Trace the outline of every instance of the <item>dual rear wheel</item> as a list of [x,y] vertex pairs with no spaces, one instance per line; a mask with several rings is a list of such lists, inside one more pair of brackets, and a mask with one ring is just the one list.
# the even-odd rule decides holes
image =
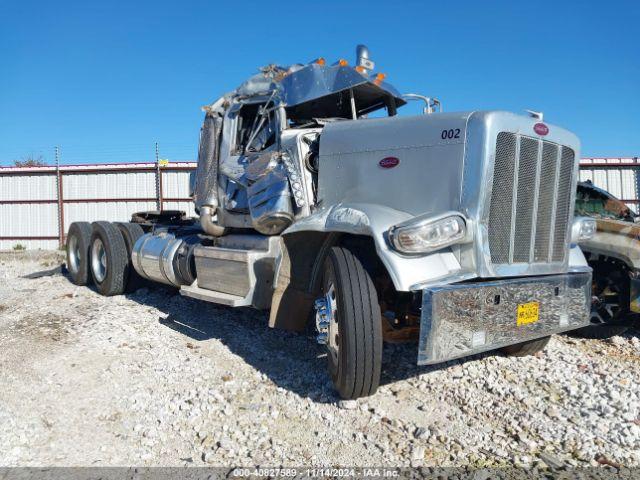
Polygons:
[[131,223],[112,223],[100,221],[92,224],[85,222],[75,222],[70,225],[67,240],[67,266],[72,282],[78,285],[87,285],[93,282],[98,292],[105,296],[110,296],[122,294],[128,291],[133,291],[141,286],[141,280],[131,263],[131,251],[136,240],[145,233],[139,225]]

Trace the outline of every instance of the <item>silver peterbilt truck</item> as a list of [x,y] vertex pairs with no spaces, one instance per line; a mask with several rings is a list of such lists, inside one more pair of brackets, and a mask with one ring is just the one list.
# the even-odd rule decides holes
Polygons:
[[[571,132],[544,122],[541,114],[520,115],[499,111],[442,113],[438,100],[414,94],[402,95],[375,68],[366,47],[359,45],[355,67],[342,60],[330,66],[322,59],[286,67],[269,65],[234,90],[206,107],[192,192],[199,219],[189,219],[174,212],[148,212],[135,215],[131,223],[72,223],[66,243],[71,280],[80,285],[93,281],[101,294],[114,295],[137,287],[143,279],[175,286],[182,295],[219,304],[270,309],[269,326],[301,331],[312,324],[319,343],[325,345],[331,379],[342,398],[357,398],[375,393],[380,379],[383,341],[418,340],[417,363],[432,364],[499,348],[519,356],[543,349],[550,335],[589,325],[591,270],[577,244],[594,234],[594,220],[573,217],[580,141]],[[423,115],[402,117],[396,113],[409,100],[423,100]]]

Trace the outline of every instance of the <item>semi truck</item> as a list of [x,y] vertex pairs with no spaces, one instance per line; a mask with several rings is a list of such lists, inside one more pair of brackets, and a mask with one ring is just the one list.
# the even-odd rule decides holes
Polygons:
[[[513,355],[527,355],[543,349],[551,335],[589,325],[591,271],[577,243],[588,239],[595,231],[593,219],[574,217],[579,139],[566,129],[545,122],[541,113],[518,114],[502,111],[443,112],[438,99],[418,94],[401,94],[376,67],[366,46],[358,45],[354,65],[343,59],[329,65],[324,58],[289,66],[267,65],[235,89],[203,108],[197,167],[190,186],[197,217],[189,218],[179,212],[140,212],[129,223],[75,222],[67,234],[67,262],[71,280],[81,286],[92,282],[102,295],[119,295],[149,280],[175,287],[181,295],[222,305],[269,310],[268,326],[297,331],[313,329],[317,342],[325,347],[330,378],[341,398],[352,399],[373,394],[379,386],[384,342],[411,340],[417,343],[417,364],[430,365],[499,348]],[[398,113],[410,101],[424,104],[419,115],[402,115]]]

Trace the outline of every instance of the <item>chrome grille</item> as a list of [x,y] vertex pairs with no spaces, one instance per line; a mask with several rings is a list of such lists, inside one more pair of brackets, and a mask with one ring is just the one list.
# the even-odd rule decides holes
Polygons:
[[572,181],[572,177],[574,169],[575,157],[574,151],[566,147],[562,147],[559,172],[559,178],[557,196],[556,225],[556,237],[553,242],[552,261],[557,262],[563,261],[565,256],[569,221],[571,215],[570,206],[570,202],[573,186]]
[[567,235],[571,209],[571,198],[575,157],[574,150],[550,142],[506,132],[500,132],[497,138],[491,200],[489,206],[488,234],[491,259],[493,264],[543,263],[563,263],[568,245]]
[[492,198],[502,199],[502,201],[492,201],[489,213],[489,223],[490,227],[488,232],[492,263],[509,263],[509,257],[512,219],[513,179],[515,166],[516,138],[513,134],[502,132],[498,134],[495,161],[495,171],[504,173],[500,175],[494,174]]
[[551,224],[554,217],[554,194],[556,182],[557,168],[558,146],[547,142],[543,146],[538,198],[537,218],[538,224],[536,231],[534,253],[534,262],[543,262],[548,261],[552,234]]
[[520,141],[520,149],[518,167],[516,206],[515,227],[513,245],[513,261],[517,263],[524,263],[529,261],[532,239],[531,233],[533,228],[534,206],[536,187],[536,178],[538,151],[539,142],[534,139],[523,137]]

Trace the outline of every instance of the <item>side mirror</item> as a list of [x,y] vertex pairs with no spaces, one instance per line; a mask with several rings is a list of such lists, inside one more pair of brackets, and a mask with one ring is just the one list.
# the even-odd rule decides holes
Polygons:
[[409,93],[402,95],[402,98],[407,101],[417,100],[425,102],[425,106],[423,109],[423,114],[430,114],[435,112],[437,107],[439,113],[443,112],[441,103],[438,99],[421,95]]

